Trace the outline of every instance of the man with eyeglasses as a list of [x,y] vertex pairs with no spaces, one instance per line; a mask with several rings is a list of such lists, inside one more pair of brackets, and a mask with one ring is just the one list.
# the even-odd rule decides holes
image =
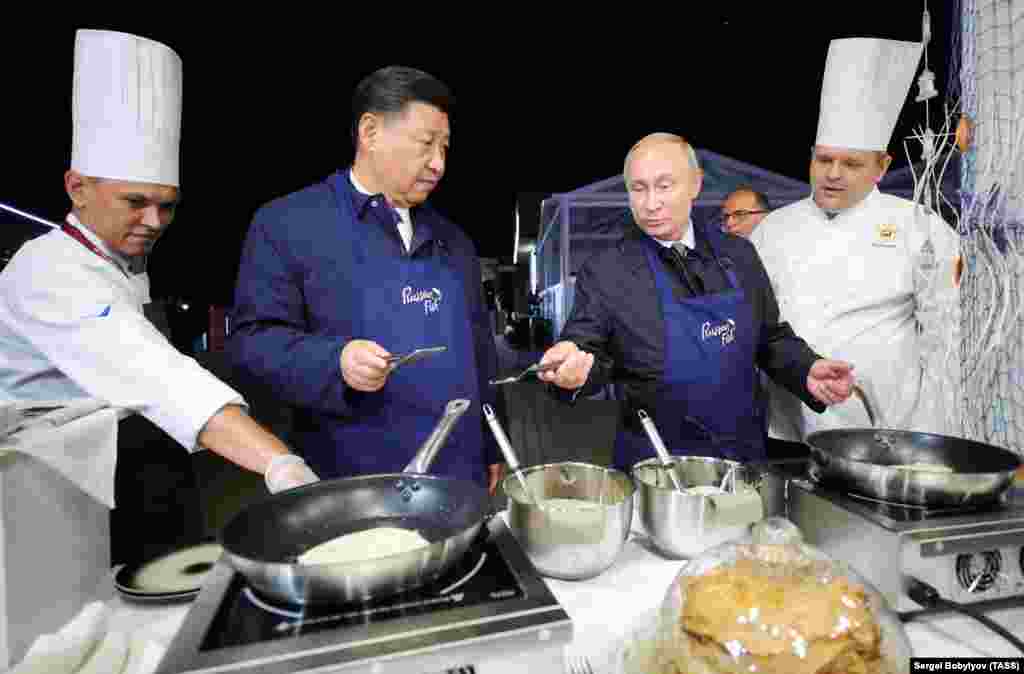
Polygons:
[[723,203],[721,211],[721,227],[724,232],[742,237],[749,238],[753,231],[771,210],[767,198],[761,193],[751,187],[743,186],[731,192]]
[[[887,427],[941,434],[956,433],[955,405],[944,397],[952,392],[932,385],[954,364],[934,361],[944,356],[943,326],[957,323],[953,315],[958,302],[953,271],[958,247],[955,232],[936,214],[915,202],[879,192],[877,186],[892,160],[886,151],[921,55],[920,43],[859,38],[832,41],[827,57],[817,134],[810,158],[811,196],[769,214],[751,237],[771,279],[783,318],[816,350],[856,364],[859,383],[878,398],[884,408]],[[865,407],[858,400],[832,406],[823,415],[803,413],[796,398],[774,386],[770,393],[771,436],[797,442],[816,430],[871,426]]]

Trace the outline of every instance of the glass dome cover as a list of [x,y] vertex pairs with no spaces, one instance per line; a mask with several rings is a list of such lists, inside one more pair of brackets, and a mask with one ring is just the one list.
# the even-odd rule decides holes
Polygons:
[[909,671],[910,647],[902,625],[878,591],[854,570],[803,541],[796,526],[782,518],[768,518],[754,526],[748,541],[726,543],[710,549],[685,563],[667,590],[661,605],[625,642],[620,663],[622,674],[902,674]]

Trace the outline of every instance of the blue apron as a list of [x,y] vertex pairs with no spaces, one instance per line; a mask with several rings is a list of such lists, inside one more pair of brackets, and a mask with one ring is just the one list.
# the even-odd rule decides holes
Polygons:
[[[351,417],[329,419],[331,444],[315,443],[306,446],[308,462],[321,478],[402,471],[439,421],[449,400],[468,397],[473,403],[454,428],[431,467],[429,473],[470,480],[486,486],[486,468],[483,457],[483,431],[477,365],[465,284],[449,255],[446,243],[435,237],[418,245],[431,247],[430,253],[400,256],[373,254],[375,235],[353,235],[356,262],[363,268],[353,277],[366,279],[366,286],[359,289],[362,309],[355,336],[376,342],[395,355],[423,347],[446,346],[447,350],[391,372],[383,389],[375,392],[348,391],[346,398],[351,408]],[[357,223],[350,197],[347,174],[341,171],[330,179],[342,223]],[[417,226],[422,234],[431,228],[425,223]]]
[[[712,255],[732,287],[722,292],[681,299],[675,297],[667,270],[654,249],[657,242],[645,242],[645,255],[655,280],[665,324],[665,366],[654,408],[648,410],[670,454],[719,457],[743,461],[755,460],[764,456],[764,436],[755,402],[755,359],[760,326],[754,325],[753,313],[732,269],[724,266],[711,243]],[[656,456],[654,448],[638,424],[621,424],[616,441],[614,466],[629,470],[636,462]]]

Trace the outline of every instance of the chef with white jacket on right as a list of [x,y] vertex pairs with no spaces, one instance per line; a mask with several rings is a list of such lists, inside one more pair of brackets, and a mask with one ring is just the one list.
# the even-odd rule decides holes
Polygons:
[[[853,363],[857,380],[878,403],[887,427],[952,435],[957,429],[948,405],[939,404],[941,368],[948,367],[949,334],[942,334],[954,314],[959,299],[953,273],[958,251],[957,233],[935,213],[912,201],[881,193],[876,186],[892,161],[887,148],[922,53],[920,43],[858,38],[834,40],[830,45],[822,89],[818,131],[810,162],[811,196],[769,214],[751,236],[771,279],[782,317],[818,352]],[[773,386],[771,390],[770,436],[798,442],[816,430],[871,426],[863,404],[855,397],[818,415],[803,407],[791,394]]]

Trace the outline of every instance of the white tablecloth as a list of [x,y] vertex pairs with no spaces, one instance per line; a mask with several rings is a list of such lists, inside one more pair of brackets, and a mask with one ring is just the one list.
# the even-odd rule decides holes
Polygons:
[[[684,562],[667,560],[632,539],[627,543],[613,566],[594,579],[576,582],[547,579],[548,585],[574,622],[574,640],[566,648],[567,655],[586,655],[596,674],[614,672],[613,656],[630,630],[660,605],[665,591]],[[955,614],[941,614],[906,623],[906,629],[914,655],[933,657],[1021,657],[1010,644],[975,620]],[[118,597],[108,600],[107,604],[112,610],[110,629],[144,633],[149,640],[165,649],[182,624],[191,605],[143,605],[127,602]],[[1024,607],[989,612],[989,616],[1018,635],[1024,633]],[[545,672],[534,671],[530,674],[563,674],[558,671]],[[141,671],[131,674],[149,674]]]
[[[547,579],[547,583],[574,621],[574,640],[567,648],[567,655],[586,655],[596,673],[614,672],[613,659],[631,627],[642,624],[660,606],[665,592],[684,562],[667,560],[642,546],[635,540],[629,540],[613,566],[596,578],[580,582]],[[914,657],[1019,657],[1023,656],[1001,637],[971,618],[955,614],[940,614],[907,622],[905,626]],[[1024,634],[1024,608],[991,611],[988,615],[1015,634]]]

